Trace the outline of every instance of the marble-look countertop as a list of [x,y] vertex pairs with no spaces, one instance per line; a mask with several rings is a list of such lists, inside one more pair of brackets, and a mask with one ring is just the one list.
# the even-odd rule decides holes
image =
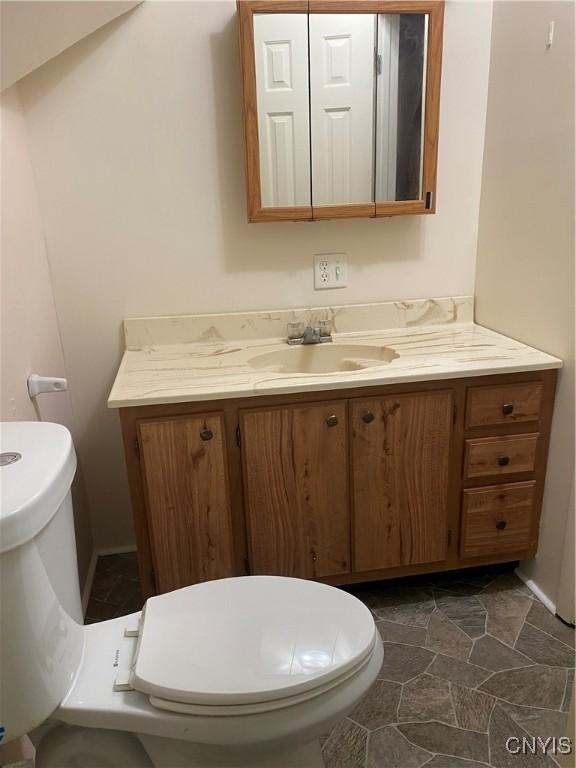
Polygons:
[[[125,320],[126,348],[108,402],[110,408],[169,403],[198,401],[337,389],[558,368],[563,364],[559,359],[473,323],[473,299],[469,296],[455,298],[269,312],[179,316],[160,318],[133,318]],[[252,368],[250,363],[257,355],[291,348],[285,342],[285,323],[296,320],[312,325],[317,319],[331,319],[334,329],[332,345],[386,346],[398,356],[387,364],[371,364],[359,370],[306,374]]]

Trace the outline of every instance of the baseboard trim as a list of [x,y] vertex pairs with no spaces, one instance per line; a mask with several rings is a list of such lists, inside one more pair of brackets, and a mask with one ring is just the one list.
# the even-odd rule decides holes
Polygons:
[[93,549],[81,597],[81,603],[83,614],[85,616],[93,584],[95,573],[98,557],[98,552]]
[[552,614],[556,615],[556,605],[540,588],[534,581],[529,579],[519,568],[515,569],[515,573],[525,584],[530,590],[543,604]]
[[122,546],[109,548],[100,548],[96,550],[98,556],[106,556],[110,555],[132,553],[136,551],[136,545],[126,545]]

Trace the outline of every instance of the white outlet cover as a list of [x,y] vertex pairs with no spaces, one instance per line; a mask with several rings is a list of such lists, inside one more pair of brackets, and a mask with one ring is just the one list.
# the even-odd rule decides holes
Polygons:
[[315,290],[322,290],[343,288],[347,286],[347,254],[343,253],[331,253],[327,254],[316,254],[314,257],[314,286]]

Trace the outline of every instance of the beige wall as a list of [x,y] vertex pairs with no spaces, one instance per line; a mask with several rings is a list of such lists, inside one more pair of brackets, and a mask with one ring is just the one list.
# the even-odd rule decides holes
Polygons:
[[[556,601],[574,464],[574,3],[546,1],[542,2],[498,2],[494,4],[488,109],[483,176],[476,280],[477,320],[483,324],[563,358],[565,365],[559,380],[541,528],[540,546],[536,560],[521,566],[552,601]],[[549,21],[555,21],[554,46],[548,52],[545,47]]]
[[[491,3],[447,2],[446,14],[437,216],[379,220],[250,225],[246,224],[238,46],[234,1],[218,2],[148,2],[103,28],[22,81],[22,91],[60,321],[98,547],[120,546],[133,540],[117,412],[107,412],[105,404],[121,354],[121,320],[125,316],[257,309],[472,293],[473,288],[488,70],[491,14]],[[335,292],[313,292],[312,255],[333,250],[349,253],[349,287]]]
[[[66,377],[66,372],[33,176],[26,142],[25,129],[17,86],[3,92],[1,100],[2,140],[2,221],[1,302],[1,356],[2,382],[0,419],[5,420],[42,420],[63,423],[75,434],[70,392],[39,396],[36,405],[27,395],[27,376],[32,373]],[[74,488],[75,523],[81,585],[85,579],[92,552],[92,541],[87,503],[82,482],[79,477]]]
[[0,71],[2,89],[6,88],[67,48],[111,20],[131,9],[141,1],[104,0],[1,0],[0,5],[1,66]]

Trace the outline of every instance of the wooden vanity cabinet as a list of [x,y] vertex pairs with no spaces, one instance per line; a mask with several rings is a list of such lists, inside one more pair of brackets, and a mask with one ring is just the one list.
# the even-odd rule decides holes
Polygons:
[[241,413],[242,455],[250,572],[254,574],[274,574],[304,578],[318,578],[348,573],[350,569],[350,520],[348,504],[348,480],[346,406],[344,402],[250,410]]
[[358,572],[442,561],[446,560],[448,544],[448,501],[449,465],[453,424],[453,396],[451,391],[411,394],[367,400],[353,401],[351,409],[352,448],[351,453],[352,498],[354,537],[354,570]]
[[277,574],[342,584],[525,559],[536,554],[556,377],[556,370],[514,374],[226,400],[122,408],[121,418],[135,522],[142,590],[145,597],[209,579],[250,574]]
[[224,440],[224,427],[221,413],[142,421],[139,425],[139,441],[142,463],[142,474],[148,509],[147,522],[158,591],[165,592],[197,582],[234,575],[230,518],[230,508]]

